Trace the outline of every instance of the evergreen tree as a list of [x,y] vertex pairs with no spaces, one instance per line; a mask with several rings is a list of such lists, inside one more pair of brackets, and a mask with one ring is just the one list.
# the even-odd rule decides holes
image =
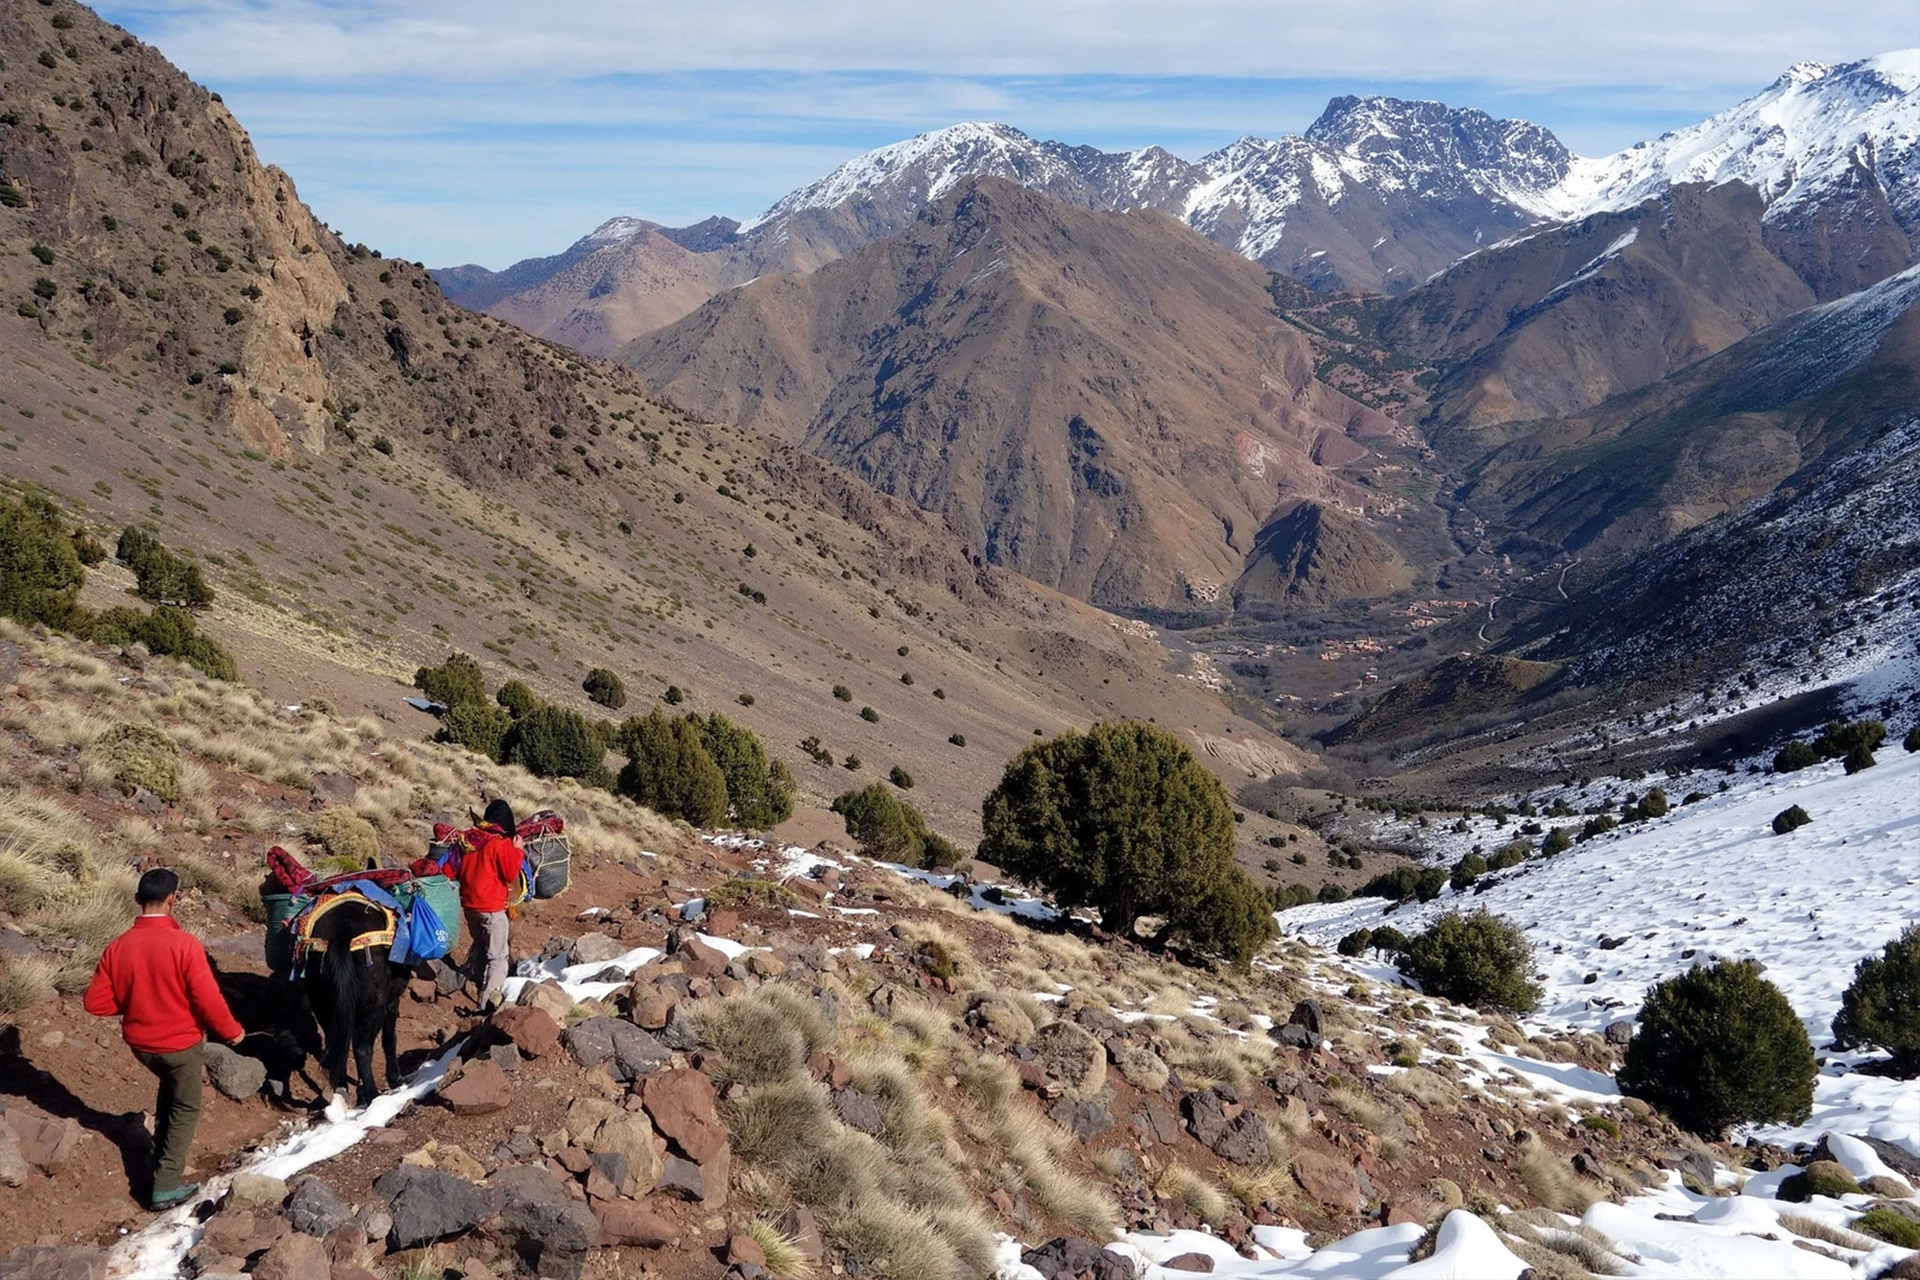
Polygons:
[[543,706],[514,722],[507,732],[500,753],[504,762],[521,765],[539,777],[572,777],[593,785],[606,785],[610,780],[604,760],[605,747],[592,725],[582,714],[567,708]]
[[645,717],[631,717],[621,725],[615,748],[629,757],[616,782],[618,792],[668,817],[679,818],[699,827],[714,827],[725,820],[729,801],[725,776],[709,752],[691,719],[669,719],[656,708]]
[[77,594],[86,577],[72,539],[68,536],[58,510],[42,499],[0,500],[0,615],[25,623],[42,623],[57,627],[66,627],[72,618]]
[[477,662],[471,656],[453,651],[440,666],[417,668],[413,683],[428,698],[452,708],[467,702],[487,702],[484,676]]
[[769,761],[758,735],[717,712],[704,716],[692,712],[684,718],[695,727],[707,751],[724,776],[729,804],[735,820],[748,829],[763,830],[777,825],[792,816],[794,781],[783,762]]
[[1837,1047],[1851,1049],[1879,1046],[1892,1054],[1894,1072],[1905,1079],[1920,1075],[1920,925],[1913,925],[1885,945],[1881,955],[1864,957],[1856,967],[1854,979],[1844,994],[1841,1010],[1831,1023]]

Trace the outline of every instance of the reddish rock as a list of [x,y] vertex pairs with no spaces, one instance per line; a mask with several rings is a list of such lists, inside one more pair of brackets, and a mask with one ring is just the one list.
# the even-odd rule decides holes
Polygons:
[[546,1009],[525,1005],[503,1007],[492,1016],[493,1027],[523,1054],[536,1058],[551,1051],[558,1043],[562,1029],[558,1022]]
[[674,1143],[695,1163],[705,1163],[727,1145],[726,1132],[717,1115],[715,1094],[711,1080],[704,1073],[688,1068],[676,1068],[653,1073],[644,1078],[641,1094],[645,1109],[658,1131]]
[[218,1254],[245,1257],[268,1247],[289,1233],[291,1228],[284,1218],[277,1216],[261,1217],[249,1212],[229,1210],[217,1214],[205,1223],[201,1244]]
[[591,1166],[591,1157],[587,1151],[577,1146],[569,1146],[558,1153],[554,1160],[568,1173],[575,1175],[584,1174]]
[[631,1018],[636,1025],[651,1031],[664,1029],[677,1002],[677,996],[671,989],[655,985],[636,989],[633,994]]
[[767,1259],[763,1249],[751,1236],[743,1234],[735,1234],[728,1239],[726,1259],[729,1265],[748,1263],[762,1267],[766,1265]]
[[490,1058],[471,1060],[455,1080],[443,1086],[439,1092],[440,1098],[450,1106],[456,1115],[484,1115],[506,1109],[512,1102],[514,1093],[511,1083],[499,1065]]
[[617,1199],[619,1195],[618,1189],[606,1175],[597,1168],[590,1168],[587,1172],[584,1189],[587,1198],[592,1201],[605,1201]]
[[1307,1193],[1323,1205],[1350,1213],[1358,1210],[1361,1198],[1358,1177],[1353,1165],[1340,1158],[1311,1150],[1302,1150],[1294,1156],[1291,1166],[1293,1175]]
[[302,1233],[294,1233],[284,1236],[272,1245],[250,1273],[258,1280],[329,1280],[333,1264],[322,1240]]
[[1188,1252],[1176,1256],[1165,1261],[1159,1265],[1169,1269],[1188,1272],[1210,1273],[1215,1269],[1212,1257],[1206,1254],[1197,1252]]
[[517,1001],[517,1005],[542,1009],[558,1023],[564,1023],[574,1005],[573,997],[556,982],[543,981],[528,984],[522,991]]
[[741,923],[739,913],[727,907],[708,914],[703,932],[716,937],[729,937],[738,932]]
[[621,1201],[595,1203],[592,1208],[600,1227],[598,1245],[603,1246],[631,1246],[655,1248],[669,1244],[676,1236],[671,1224],[637,1203]]
[[726,956],[718,950],[700,941],[695,937],[684,941],[675,956],[682,964],[687,975],[694,978],[711,979],[722,973],[728,962]]
[[1401,1202],[1388,1204],[1384,1214],[1385,1225],[1390,1226],[1409,1224],[1425,1226],[1427,1217],[1417,1206]]
[[814,1079],[828,1084],[835,1089],[845,1088],[851,1081],[850,1069],[844,1061],[836,1056],[822,1052],[817,1052],[809,1058],[808,1065],[809,1071]]
[[76,1120],[69,1118],[38,1117],[15,1111],[7,1113],[5,1120],[17,1137],[20,1156],[26,1163],[51,1175],[67,1162],[82,1134],[82,1129]]

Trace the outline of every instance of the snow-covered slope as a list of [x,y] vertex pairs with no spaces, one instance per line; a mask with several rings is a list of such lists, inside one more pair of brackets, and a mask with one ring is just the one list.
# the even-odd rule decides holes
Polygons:
[[1904,49],[1832,68],[1815,62],[1796,64],[1762,92],[1701,122],[1604,158],[1575,160],[1559,183],[1540,192],[1533,207],[1544,216],[1575,217],[1597,209],[1629,207],[1678,183],[1742,181],[1758,187],[1771,203],[1770,217],[1846,188],[1864,171],[1877,180],[1901,222],[1911,228],[1920,210],[1920,49]]

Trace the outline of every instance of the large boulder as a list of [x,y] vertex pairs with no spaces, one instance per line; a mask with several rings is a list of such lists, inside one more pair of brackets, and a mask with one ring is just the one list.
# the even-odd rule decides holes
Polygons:
[[536,1058],[552,1050],[559,1042],[561,1031],[560,1023],[546,1010],[528,1005],[502,1007],[492,1015],[491,1022],[496,1034],[512,1045],[523,1055]]
[[240,1172],[233,1175],[223,1206],[232,1210],[278,1212],[288,1196],[288,1184],[282,1179],[252,1172]]
[[522,990],[516,1002],[519,1005],[543,1010],[558,1023],[564,1025],[574,1005],[574,998],[559,983],[552,981],[529,982]]
[[623,1197],[638,1198],[652,1189],[660,1176],[662,1160],[654,1141],[654,1130],[644,1112],[629,1112],[599,1099],[581,1098],[574,1101],[567,1114],[565,1125],[574,1142],[590,1153],[612,1152],[624,1157],[625,1176],[616,1186]]
[[597,964],[606,964],[624,956],[630,948],[603,933],[591,932],[580,937],[572,945],[568,953],[570,965]]
[[1359,1181],[1354,1166],[1343,1159],[1307,1148],[1296,1153],[1290,1166],[1295,1179],[1310,1196],[1327,1207],[1350,1213],[1358,1211],[1361,1201]]
[[1028,1045],[1034,1061],[1048,1078],[1058,1083],[1071,1096],[1084,1098],[1096,1095],[1105,1083],[1107,1066],[1105,1049],[1091,1034],[1074,1023],[1059,1021],[1042,1028],[1034,1034]]
[[284,1215],[295,1231],[322,1239],[353,1220],[353,1210],[321,1177],[310,1175],[298,1180],[285,1206]]
[[387,1203],[391,1221],[388,1242],[394,1250],[416,1248],[468,1231],[500,1211],[501,1192],[463,1180],[440,1170],[402,1164],[390,1170],[374,1183],[374,1193]]
[[626,1201],[608,1201],[595,1204],[591,1210],[599,1223],[598,1245],[619,1246],[657,1248],[671,1243],[679,1234],[672,1224],[642,1205]]
[[575,1280],[581,1274],[588,1250],[594,1246],[600,1234],[599,1222],[587,1205],[568,1197],[566,1185],[543,1167],[522,1165],[499,1170],[487,1183],[503,1196],[497,1230],[512,1243],[515,1253],[536,1275],[551,1280]]
[[311,1236],[296,1232],[288,1234],[272,1245],[253,1267],[250,1274],[257,1280],[329,1280],[332,1264],[325,1243]]
[[20,1155],[26,1163],[50,1175],[54,1173],[68,1161],[82,1135],[82,1129],[75,1119],[31,1115],[15,1110],[6,1113],[5,1120],[15,1134]]
[[702,1162],[709,1160],[727,1145],[727,1133],[717,1114],[717,1098],[710,1078],[702,1072],[688,1068],[676,1068],[653,1073],[646,1078],[640,1090],[644,1108],[656,1128],[693,1161]]
[[621,1081],[631,1081],[642,1077],[665,1065],[671,1057],[671,1051],[656,1038],[630,1022],[606,1015],[587,1019],[568,1028],[562,1037],[573,1056],[586,1070],[604,1066],[608,1074]]
[[268,1072],[265,1063],[253,1057],[241,1054],[226,1045],[209,1040],[204,1047],[204,1061],[206,1077],[220,1092],[231,1099],[243,1101],[256,1095],[266,1083]]
[[439,1096],[458,1116],[480,1116],[504,1110],[513,1102],[514,1090],[501,1066],[491,1058],[477,1058],[466,1063],[456,1078],[440,1087]]

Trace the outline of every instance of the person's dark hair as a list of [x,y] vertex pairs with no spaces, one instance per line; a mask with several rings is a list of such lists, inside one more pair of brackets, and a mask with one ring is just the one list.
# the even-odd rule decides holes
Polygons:
[[517,825],[514,814],[508,802],[501,798],[495,798],[488,803],[483,816],[483,822],[498,826],[508,838],[513,838],[517,833]]
[[139,880],[136,890],[136,903],[143,908],[156,905],[163,902],[177,892],[180,883],[178,874],[168,868],[154,868],[144,873]]

